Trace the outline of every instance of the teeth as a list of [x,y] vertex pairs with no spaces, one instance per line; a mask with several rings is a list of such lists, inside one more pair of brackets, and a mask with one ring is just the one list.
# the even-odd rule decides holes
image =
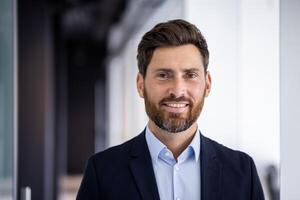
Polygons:
[[177,104],[173,103],[171,104],[165,104],[170,107],[181,108],[186,106],[186,104],[182,104],[176,103]]

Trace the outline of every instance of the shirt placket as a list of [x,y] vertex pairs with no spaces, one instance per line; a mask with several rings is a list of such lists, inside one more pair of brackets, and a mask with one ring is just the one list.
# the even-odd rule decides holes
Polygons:
[[182,200],[182,190],[180,180],[180,165],[181,164],[177,163],[173,166],[173,189],[174,193],[173,191],[174,196],[173,199],[176,200]]

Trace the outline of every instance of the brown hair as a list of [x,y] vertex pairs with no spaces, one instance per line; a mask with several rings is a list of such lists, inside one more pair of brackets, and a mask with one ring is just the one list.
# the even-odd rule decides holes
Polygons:
[[160,23],[155,26],[143,36],[138,46],[138,52],[137,56],[138,66],[139,71],[145,78],[146,74],[147,68],[151,60],[154,50],[159,47],[178,46],[188,44],[192,44],[196,46],[199,50],[203,58],[205,73],[207,70],[209,59],[209,53],[206,41],[198,28],[194,25],[186,21],[181,19],[173,20],[164,23]]

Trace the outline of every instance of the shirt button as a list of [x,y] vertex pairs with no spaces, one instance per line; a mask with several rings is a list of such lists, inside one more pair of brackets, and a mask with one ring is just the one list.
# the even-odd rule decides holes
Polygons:
[[[176,164],[175,169],[177,172],[179,169],[179,168]],[[178,199],[179,200],[181,199],[179,198],[180,199],[177,198],[176,200]]]
[[169,154],[171,153],[167,152],[166,151],[165,156],[169,157],[171,155]]
[[177,200],[181,200],[178,196],[176,199]]

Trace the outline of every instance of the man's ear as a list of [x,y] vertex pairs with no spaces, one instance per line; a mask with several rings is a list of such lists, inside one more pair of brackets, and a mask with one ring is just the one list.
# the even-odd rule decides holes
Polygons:
[[206,82],[205,91],[205,96],[206,98],[209,94],[211,89],[212,80],[211,82],[211,76],[209,71],[207,71],[205,77]]
[[140,73],[137,74],[136,83],[137,89],[140,97],[143,98],[144,98],[144,79],[142,74]]

